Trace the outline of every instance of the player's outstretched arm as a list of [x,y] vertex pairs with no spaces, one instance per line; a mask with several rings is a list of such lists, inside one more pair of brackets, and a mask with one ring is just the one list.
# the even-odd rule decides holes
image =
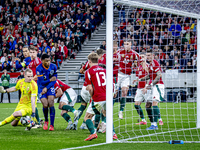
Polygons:
[[3,86],[0,86],[0,93],[4,93],[9,92],[7,93],[12,92],[14,92],[18,90],[14,87],[9,88],[5,90]]
[[146,76],[138,80],[141,81],[146,81],[150,79],[150,77],[151,76],[147,75]]

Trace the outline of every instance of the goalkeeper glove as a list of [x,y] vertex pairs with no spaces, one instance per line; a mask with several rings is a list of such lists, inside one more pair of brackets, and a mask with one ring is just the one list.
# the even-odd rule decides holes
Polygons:
[[39,123],[38,122],[35,116],[35,113],[32,113],[31,118],[31,120],[35,122],[35,123]]
[[6,91],[3,86],[0,86],[0,93],[6,93]]

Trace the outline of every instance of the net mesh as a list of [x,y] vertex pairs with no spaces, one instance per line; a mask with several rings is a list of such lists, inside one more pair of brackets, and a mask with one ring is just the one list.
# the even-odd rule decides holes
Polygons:
[[[120,87],[117,98],[115,98],[114,111],[114,121],[115,131],[118,136],[120,142],[160,142],[172,140],[183,140],[189,142],[197,142],[200,140],[199,133],[200,130],[196,128],[197,119],[196,90],[197,76],[196,72],[197,62],[197,35],[196,30],[197,20],[186,16],[182,17],[181,16],[153,10],[145,9],[138,7],[128,6],[120,4],[115,1],[114,8],[114,31],[113,35],[114,41],[116,41],[118,45],[118,49],[124,49],[124,41],[129,40],[132,44],[131,49],[139,53],[145,52],[149,49],[152,49],[155,55],[155,59],[159,62],[162,72],[162,76],[165,87],[164,92],[164,100],[158,103],[158,106],[160,110],[160,116],[157,124],[158,126],[158,130],[146,130],[151,125],[145,107],[146,101],[141,102],[141,107],[143,111],[145,120],[147,121],[147,125],[135,125],[141,121],[141,119],[136,110],[135,105],[135,97],[137,89],[137,84],[132,84],[132,80],[136,79],[137,63],[135,67],[131,67],[132,71],[129,89],[126,98],[126,105],[123,114],[123,119],[119,119],[120,103],[122,96],[122,90]],[[185,1],[143,0],[135,0],[143,3],[156,5],[199,14],[199,1]],[[159,121],[163,120],[163,125],[159,125]]]

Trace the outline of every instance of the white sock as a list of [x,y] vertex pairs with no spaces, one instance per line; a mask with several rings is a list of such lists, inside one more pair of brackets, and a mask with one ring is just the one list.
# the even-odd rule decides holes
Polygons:
[[153,126],[157,126],[157,122],[152,123],[155,125]]
[[159,120],[160,121],[162,121],[161,117]]
[[154,125],[154,122],[151,122],[151,125]]

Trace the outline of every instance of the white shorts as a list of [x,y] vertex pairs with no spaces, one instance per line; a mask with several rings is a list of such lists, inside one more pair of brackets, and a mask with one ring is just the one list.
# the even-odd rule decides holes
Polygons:
[[137,89],[135,97],[135,101],[142,102],[146,100],[146,94],[143,94],[142,89]]
[[106,110],[106,101],[96,102],[94,102],[92,101],[87,109],[87,113],[94,114],[92,115],[99,114],[100,114],[102,110],[102,109]]
[[119,74],[118,72],[118,80],[117,84],[118,88],[121,87],[121,88],[124,87],[129,87],[131,78],[129,77],[131,76],[120,72]]
[[86,86],[83,86],[81,92],[81,96],[85,102],[85,103],[89,103],[90,101],[91,96],[89,92],[89,91],[86,90]]
[[164,97],[164,84],[157,84],[155,85],[154,85],[152,89],[147,91],[147,99],[146,97],[147,101],[163,101]]
[[70,88],[66,90],[63,94],[60,100],[60,102],[63,102],[67,104],[65,105],[74,106],[75,102],[76,104],[77,99],[77,95],[75,91],[71,88]]

